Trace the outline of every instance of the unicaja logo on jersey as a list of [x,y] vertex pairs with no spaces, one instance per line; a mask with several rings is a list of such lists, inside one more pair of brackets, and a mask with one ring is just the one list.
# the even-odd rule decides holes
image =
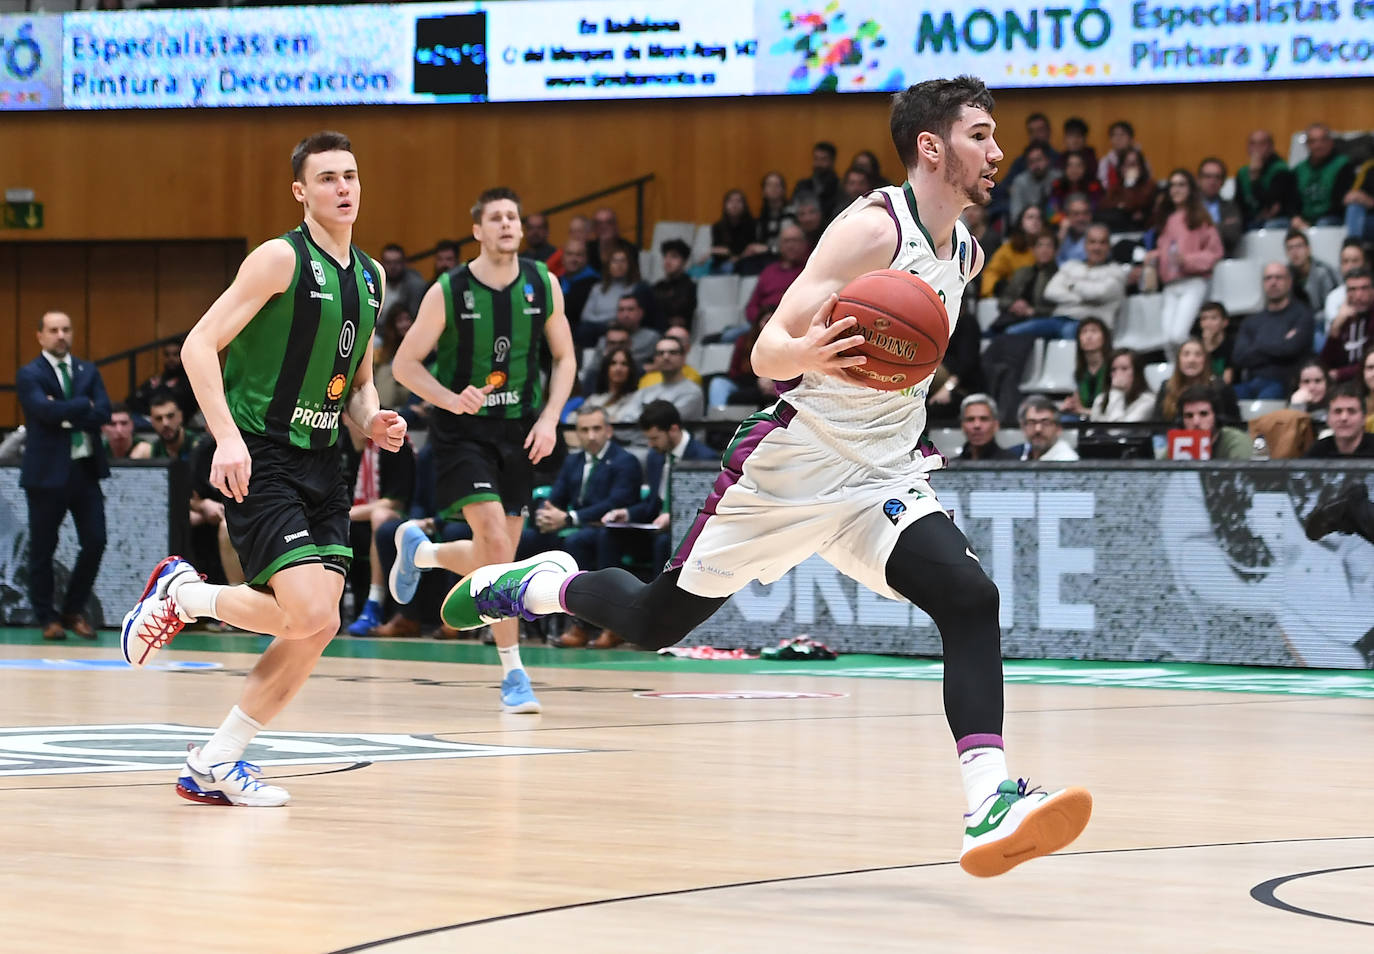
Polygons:
[[356,327],[352,321],[344,321],[340,335],[338,345],[340,356],[345,358],[349,357],[354,346],[356,335]]
[[313,260],[311,262],[313,275],[317,283],[320,287],[324,287],[326,283],[326,278],[324,270],[320,262]]

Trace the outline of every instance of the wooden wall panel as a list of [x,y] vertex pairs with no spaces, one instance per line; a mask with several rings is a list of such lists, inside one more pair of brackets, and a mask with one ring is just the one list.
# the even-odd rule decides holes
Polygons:
[[[718,216],[721,195],[728,187],[742,186],[752,198],[763,171],[778,167],[790,180],[809,171],[810,144],[819,138],[836,141],[843,162],[863,147],[875,150],[889,173],[897,172],[887,130],[886,95],[639,102],[307,109],[18,114],[6,116],[7,133],[25,147],[8,157],[13,183],[34,188],[45,203],[48,238],[111,238],[246,237],[252,246],[295,225],[300,211],[289,193],[289,150],[302,135],[318,128],[339,128],[352,136],[360,159],[365,201],[355,239],[369,250],[395,239],[412,249],[428,247],[439,237],[469,234],[469,202],[485,186],[505,182],[521,192],[530,208],[550,205],[648,171],[658,176],[649,193],[649,221],[664,218],[710,221]],[[1374,128],[1374,97],[1368,80],[1179,87],[1134,87],[1065,91],[1007,91],[997,94],[1001,144],[1013,156],[1024,144],[1024,116],[1044,110],[1057,127],[1069,114],[1086,118],[1100,152],[1110,121],[1130,118],[1153,164],[1164,169],[1215,153],[1234,167],[1244,161],[1245,134],[1254,126],[1269,127],[1281,143],[1311,120],[1324,119],[1341,128]],[[628,196],[616,204],[627,226],[632,205]],[[562,238],[563,223],[555,220],[554,238]]]
[[[89,354],[102,358],[156,339],[156,247],[149,243],[94,245],[89,249]],[[107,366],[104,371],[106,385],[113,400],[118,401],[127,396],[127,364]],[[151,375],[153,362],[149,358],[147,375]]]
[[91,357],[88,321],[87,252],[86,246],[77,243],[55,242],[19,246],[18,251],[19,263],[17,316],[19,325],[20,358],[27,361],[37,353],[37,344],[32,336],[43,313],[54,310],[68,313],[73,325],[73,353],[83,357]]

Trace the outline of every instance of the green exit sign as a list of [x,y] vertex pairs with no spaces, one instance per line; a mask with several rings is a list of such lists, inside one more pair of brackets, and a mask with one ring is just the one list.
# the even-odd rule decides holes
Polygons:
[[8,229],[42,229],[44,220],[43,204],[38,202],[7,202],[4,207],[4,227]]

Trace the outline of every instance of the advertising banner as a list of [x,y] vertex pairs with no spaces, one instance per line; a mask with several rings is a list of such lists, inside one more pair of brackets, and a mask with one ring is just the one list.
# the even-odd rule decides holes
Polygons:
[[1374,70],[1374,4],[1367,0],[1245,0],[1241,2],[1180,3],[1122,0],[1050,5],[1022,0],[984,5],[951,2],[915,5],[899,0],[755,0],[760,53],[756,93],[851,92],[900,89],[925,79],[967,73],[981,76],[992,88],[1181,83],[1369,76]]
[[[933,474],[933,485],[999,589],[1003,652],[1006,657],[1162,661],[1374,669],[1374,546],[1357,536],[1335,534],[1315,543],[1306,539],[1301,522],[1323,492],[1352,478],[1347,470],[1303,469],[1298,461],[1265,465],[1181,464],[1172,465],[955,468]],[[758,648],[804,632],[840,651],[941,656],[941,640],[929,616],[909,604],[880,598],[813,555],[773,585],[749,583],[686,641],[724,648]],[[682,467],[674,471],[674,534],[684,534],[718,472]]]
[[59,15],[37,14],[0,14],[0,111],[12,109],[54,110],[62,108],[62,19]]
[[373,104],[468,101],[486,99],[485,18],[472,3],[236,8],[75,13],[64,16],[63,103],[67,109],[103,109]]
[[915,6],[905,0],[531,0],[491,3],[442,3],[73,12],[65,15],[0,15],[0,108],[61,109],[184,108],[565,100],[892,91],[931,77],[973,72],[995,89],[1367,77],[1374,71],[1374,0],[1242,0],[1186,4],[1141,0],[1102,0],[1057,6],[1018,0],[987,6],[951,2]]
[[725,0],[699,0],[693,3],[644,3],[639,0],[609,0],[599,3],[571,3],[558,0],[492,4],[487,12],[492,56],[490,67],[491,97],[493,101],[744,95],[754,93],[754,66],[757,49],[751,5]]
[[[102,481],[108,538],[87,617],[96,625],[116,626],[132,605],[131,599],[142,592],[149,572],[169,551],[168,505],[171,471],[165,466],[125,466],[114,464],[110,478]],[[27,496],[20,484],[20,467],[0,465],[0,625],[33,625],[28,589],[28,533]],[[74,525],[69,516],[62,524],[54,564],[57,600],[61,600],[79,549]],[[121,532],[121,528],[138,527],[137,533]]]

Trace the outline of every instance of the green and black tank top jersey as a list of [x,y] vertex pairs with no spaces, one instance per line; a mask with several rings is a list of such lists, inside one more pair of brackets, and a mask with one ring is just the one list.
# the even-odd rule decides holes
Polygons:
[[355,246],[350,247],[349,265],[343,266],[316,244],[304,224],[282,236],[296,253],[296,271],[289,288],[262,307],[229,345],[224,373],[225,394],[232,415],[240,430],[305,450],[331,447],[337,439],[340,417],[357,368],[372,336],[381,305],[380,266]]
[[[465,263],[438,278],[444,297],[446,321],[437,345],[436,379],[457,394],[469,386],[495,385],[476,417],[491,420],[518,420],[536,417],[544,401],[541,365],[545,323],[554,310],[551,279],[545,263],[519,257],[519,274],[508,287],[498,290],[487,287],[474,276]],[[439,411],[439,417],[456,426],[459,416]]]

